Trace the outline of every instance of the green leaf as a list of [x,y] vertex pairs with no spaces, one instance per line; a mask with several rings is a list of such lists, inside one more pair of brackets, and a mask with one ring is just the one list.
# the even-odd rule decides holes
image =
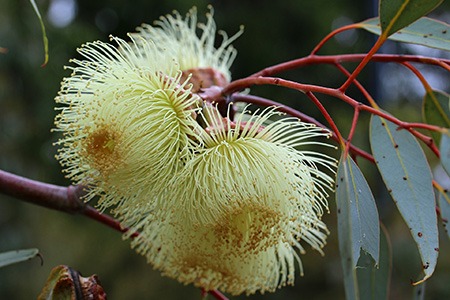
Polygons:
[[445,193],[439,193],[438,204],[439,202],[440,213],[443,225],[448,236],[450,239],[450,231],[448,227],[448,224],[450,220],[450,192],[448,191],[443,192]]
[[44,67],[48,62],[49,57],[48,50],[48,39],[46,33],[45,26],[41,16],[38,8],[35,2],[35,0],[29,0],[34,9],[37,16],[39,20],[41,27],[43,37],[44,53],[44,63],[40,66]]
[[[417,44],[429,47],[450,51],[450,26],[447,24],[430,18],[424,17],[392,35],[387,39],[401,42]],[[358,22],[358,27],[366,30],[377,35],[381,35],[381,29],[379,23],[379,18],[372,18],[359,23]]]
[[413,291],[413,295],[412,299],[415,300],[425,300],[426,284],[427,283],[423,282],[422,283],[415,286],[414,285]]
[[359,295],[357,283],[356,270],[356,266],[362,250],[368,253],[372,258],[375,264],[378,264],[379,258],[379,222],[378,213],[373,196],[367,183],[363,175],[353,160],[349,157],[341,157],[337,174],[336,199],[337,204],[339,245],[344,276],[344,281],[347,299],[358,299]]
[[9,265],[27,260],[28,260],[37,256],[40,250],[33,248],[30,249],[16,250],[0,253],[0,267],[3,267]]
[[448,174],[450,174],[450,133],[446,133],[442,134],[442,137],[440,143],[440,157],[441,163],[444,169],[447,173]]
[[380,234],[380,255],[379,266],[377,269],[374,265],[374,261],[370,255],[362,251],[357,266],[357,276],[360,295],[360,299],[377,300],[388,299],[392,260],[392,255],[389,243],[385,232],[381,229]]
[[399,129],[395,124],[374,115],[371,120],[370,137],[372,152],[379,170],[386,186],[409,229],[418,247],[422,262],[423,270],[425,274],[423,281],[431,276],[436,266],[439,245],[438,241],[437,218],[435,208],[435,198],[432,183],[431,171],[421,147],[413,136],[406,130]]
[[379,13],[381,24],[381,28],[384,35],[388,36],[407,26],[433,10],[441,4],[444,0],[380,0],[379,9]]
[[[449,98],[450,96],[444,92],[438,91],[434,91],[430,92],[427,92],[424,98],[422,109],[423,118],[425,123],[442,127],[450,128],[450,111],[448,105]],[[438,145],[441,139],[441,133],[433,131],[431,133],[434,140]]]

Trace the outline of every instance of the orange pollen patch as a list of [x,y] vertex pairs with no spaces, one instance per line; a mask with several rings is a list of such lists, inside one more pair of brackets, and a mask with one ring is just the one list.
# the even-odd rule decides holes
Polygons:
[[238,255],[242,255],[243,252],[256,254],[278,243],[280,238],[283,234],[283,223],[281,220],[282,216],[277,212],[267,207],[254,205],[254,207],[249,207],[242,209],[238,209],[230,214],[227,218],[223,218],[213,229],[219,243],[218,247],[224,243],[233,243],[237,249],[240,249]]
[[105,175],[108,175],[104,173],[107,173],[113,171],[121,160],[120,154],[117,150],[117,146],[119,135],[117,132],[105,127],[98,129],[92,133],[87,137],[85,152],[87,157],[89,160],[91,165]]

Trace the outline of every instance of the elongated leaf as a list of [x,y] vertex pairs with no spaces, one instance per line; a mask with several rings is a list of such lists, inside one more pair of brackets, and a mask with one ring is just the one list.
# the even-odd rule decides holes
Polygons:
[[17,250],[0,253],[0,267],[3,267],[9,265],[27,260],[33,258],[37,256],[39,252],[38,249],[32,248],[30,249]]
[[[422,110],[423,116],[425,123],[439,126],[441,127],[450,128],[450,111],[448,106],[448,102],[450,97],[447,93],[438,91],[427,92],[424,98]],[[436,143],[436,144],[440,144],[441,135],[439,132],[435,132],[431,132],[432,136]]]
[[[401,42],[417,44],[434,48],[450,51],[450,25],[427,17],[423,17],[410,25],[391,35],[388,39]],[[381,35],[381,31],[379,18],[372,18],[359,23],[358,22],[359,27],[377,35]]]
[[436,266],[439,245],[438,241],[437,218],[435,210],[435,199],[432,184],[431,171],[424,154],[416,139],[407,130],[399,130],[396,125],[377,116],[373,116],[371,120],[370,137],[371,148],[379,170],[386,186],[402,216],[407,224],[419,250],[425,275],[423,281],[431,276]]
[[380,232],[380,253],[379,266],[378,268],[374,266],[374,261],[370,255],[362,251],[357,266],[357,276],[360,295],[360,299],[365,300],[377,300],[388,299],[391,272],[392,258],[391,250],[385,233],[382,229]]
[[39,20],[41,27],[43,40],[44,50],[44,61],[42,65],[40,66],[44,67],[48,62],[49,57],[48,50],[48,39],[46,33],[45,26],[38,8],[35,2],[35,0],[29,0]]
[[440,157],[441,163],[444,169],[450,177],[450,133],[443,133],[442,136],[440,144]]
[[405,27],[422,17],[433,10],[443,2],[443,0],[380,0],[379,14],[382,32],[387,36],[388,36]]
[[450,193],[449,191],[445,191],[445,193],[440,193],[438,199],[440,210],[442,221],[446,232],[449,238],[450,238],[450,229],[448,228],[450,220]]
[[360,255],[360,251],[363,250],[371,256],[375,264],[378,264],[379,258],[379,222],[378,213],[373,196],[367,183],[363,175],[353,160],[349,157],[346,158],[342,157],[339,164],[337,176],[336,197],[338,217],[338,223],[339,245],[344,276],[344,281],[347,299],[358,299],[359,296],[356,273],[356,266]]

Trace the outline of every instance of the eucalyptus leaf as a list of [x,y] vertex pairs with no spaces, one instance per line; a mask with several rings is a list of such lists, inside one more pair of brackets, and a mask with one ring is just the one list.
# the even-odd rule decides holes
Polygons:
[[385,231],[381,229],[380,234],[380,251],[379,266],[375,267],[373,258],[365,252],[361,250],[361,254],[357,266],[357,276],[360,295],[360,299],[367,300],[377,300],[388,299],[392,260],[392,255]]
[[450,239],[450,231],[448,227],[449,225],[448,226],[450,219],[450,192],[448,191],[443,192],[445,193],[440,193],[439,196],[438,201],[443,225],[448,236]]
[[353,160],[349,157],[341,157],[337,174],[336,199],[337,204],[339,245],[344,276],[344,282],[347,299],[359,299],[359,295],[356,272],[356,266],[362,250],[370,256],[374,264],[378,264],[379,260],[379,222],[378,213],[373,196],[367,183],[362,173]]
[[442,134],[442,135],[440,143],[440,157],[441,163],[444,169],[450,177],[450,133],[446,133]]
[[[397,41],[400,42],[416,44],[438,49],[450,51],[450,25],[443,22],[426,17],[423,17],[408,26],[389,36],[389,40]],[[372,18],[357,24],[359,27],[377,35],[381,35],[381,31],[379,18]]]
[[412,23],[432,11],[441,4],[444,0],[380,0],[379,5],[379,13],[382,32],[384,36],[389,36]]
[[28,260],[37,256],[39,252],[39,250],[35,248],[30,248],[32,249],[28,249],[16,250],[0,253],[0,267],[2,267],[16,263]]
[[[425,123],[442,127],[450,128],[450,111],[448,105],[449,94],[439,91],[431,91],[427,92],[424,98],[422,109],[423,118]],[[431,133],[434,140],[439,145],[441,138],[441,133],[433,131]]]
[[373,155],[384,182],[397,207],[406,223],[418,247],[425,275],[423,281],[431,276],[436,266],[439,246],[438,240],[437,219],[435,208],[435,198],[432,183],[431,171],[422,149],[415,138],[406,130],[400,129],[393,123],[374,115],[371,120],[370,135],[370,141]]

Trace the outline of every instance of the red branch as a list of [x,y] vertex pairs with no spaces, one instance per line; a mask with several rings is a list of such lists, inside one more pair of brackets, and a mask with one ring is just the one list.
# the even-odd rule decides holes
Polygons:
[[[333,65],[352,62],[361,62],[367,54],[343,54],[341,55],[326,55],[322,56],[316,55],[312,55],[271,66],[251,75],[255,77],[260,76],[272,76],[282,72],[315,64],[333,64]],[[372,62],[390,62],[395,63],[412,62],[425,64],[438,66],[450,71],[450,59],[442,59],[413,55],[380,54],[374,54],[371,59]]]
[[[314,93],[320,93],[335,97],[345,102],[355,108],[358,107],[360,110],[365,111],[383,118],[397,125],[401,129],[406,129],[412,133],[416,137],[421,140],[439,157],[439,151],[431,138],[411,128],[410,124],[408,122],[404,122],[389,114],[377,108],[375,108],[365,105],[360,102],[355,100],[347,95],[339,89],[330,88],[308,84],[303,84],[281,78],[271,77],[248,77],[243,79],[237,80],[232,82],[222,90],[222,95],[229,95],[233,93],[255,85],[275,85],[297,90],[305,94],[310,97]],[[420,127],[432,130],[437,130],[441,132],[442,128],[425,124]],[[417,122],[412,124],[417,126]],[[318,102],[311,99],[316,103]]]
[[334,122],[334,121],[325,108],[319,100],[312,92],[308,91],[306,94],[316,106],[325,118],[330,125],[332,129],[335,133],[337,136],[338,141],[342,146],[345,143],[343,138],[337,126]]
[[[130,229],[126,227],[121,226],[120,222],[108,215],[100,212],[91,206],[87,205],[86,206],[83,212],[83,215],[105,225],[117,231],[124,233],[128,232]],[[132,238],[139,236],[139,232],[134,232],[129,236]]]
[[333,37],[338,34],[345,31],[352,29],[356,29],[359,28],[358,24],[350,24],[336,29],[331,32],[320,41],[313,50],[312,49],[311,55],[315,55],[324,45],[327,42]]
[[14,197],[21,200],[49,208],[70,213],[79,213],[83,211],[86,205],[81,201],[79,199],[83,192],[83,188],[79,186],[73,186],[65,187],[44,183],[29,179],[0,170],[0,192],[7,195]]
[[372,58],[387,39],[387,36],[382,34],[377,40],[375,44],[367,54],[361,61],[354,71],[352,73],[350,76],[339,89],[340,91],[345,92],[348,88],[354,81],[366,65],[370,62]]
[[403,65],[412,71],[417,78],[419,79],[427,93],[432,91],[432,88],[421,72],[410,63],[408,62],[403,62],[402,65]]
[[352,139],[356,129],[357,121],[358,123],[359,113],[360,111],[358,107],[355,107],[354,112],[354,114],[350,130],[347,140],[347,142],[345,150],[345,155],[349,151]]

